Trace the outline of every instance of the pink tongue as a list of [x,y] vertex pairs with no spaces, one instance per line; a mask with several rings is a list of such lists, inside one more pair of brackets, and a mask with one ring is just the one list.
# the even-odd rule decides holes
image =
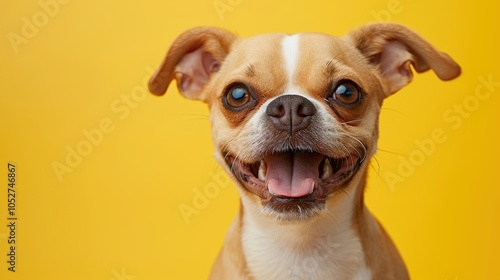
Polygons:
[[314,153],[296,152],[298,153],[285,153],[275,154],[268,156],[264,159],[267,165],[267,172],[266,176],[267,184],[271,192],[276,196],[289,197],[299,197],[308,195],[313,183],[318,181],[319,175],[318,167],[324,156]]

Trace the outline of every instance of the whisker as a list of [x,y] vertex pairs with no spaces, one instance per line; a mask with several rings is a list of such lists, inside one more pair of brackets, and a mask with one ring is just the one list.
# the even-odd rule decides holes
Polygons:
[[407,155],[396,152],[383,149],[378,148],[377,150],[382,152],[391,154],[403,156],[407,156]]
[[215,175],[215,173],[220,169],[222,171],[223,171],[221,166],[218,164],[216,164],[213,168],[213,169],[210,173],[210,177],[216,176]]
[[[380,163],[376,157],[371,158],[374,160],[372,161],[370,161],[370,165],[374,170],[377,174],[378,175],[380,176]],[[377,165],[377,169],[375,169],[375,167],[373,163],[373,161],[375,161]]]
[[[348,143],[351,148],[355,150],[358,155],[359,158],[362,158],[363,156],[361,154],[352,144]],[[351,163],[351,169],[353,169],[355,164],[353,160]],[[351,160],[351,157],[349,157],[349,160]]]
[[382,107],[381,110],[395,112],[393,113],[397,113],[402,116],[408,116],[405,114],[401,111],[395,109],[384,107]]
[[209,120],[209,115],[207,114],[167,114],[167,116],[174,118],[180,118],[190,120]]
[[365,119],[354,119],[356,120],[352,120],[340,123],[341,125],[346,124],[357,123],[362,121]]
[[363,155],[361,156],[357,150],[358,149],[355,149],[358,154],[361,158],[359,162],[360,163],[364,162],[368,154],[366,146],[358,139],[355,137],[346,133],[341,133],[341,134],[346,136],[354,140],[360,144],[363,149]]

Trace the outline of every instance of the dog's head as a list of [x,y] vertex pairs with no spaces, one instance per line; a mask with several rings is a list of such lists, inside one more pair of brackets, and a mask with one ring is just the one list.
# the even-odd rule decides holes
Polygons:
[[322,34],[306,33],[293,35],[269,34],[242,39],[230,32],[216,28],[206,27],[190,29],[178,37],[169,50],[162,64],[150,81],[150,91],[157,95],[163,95],[172,80],[176,79],[179,90],[185,97],[204,101],[209,105],[216,157],[238,184],[244,200],[253,202],[260,210],[280,220],[289,221],[309,219],[322,212],[327,206],[327,201],[343,190],[358,186],[371,156],[375,153],[378,135],[378,116],[383,100],[413,80],[411,66],[419,73],[432,69],[441,80],[451,80],[460,74],[460,68],[449,56],[438,51],[418,35],[403,26],[385,23],[368,25],[358,29],[341,38]]

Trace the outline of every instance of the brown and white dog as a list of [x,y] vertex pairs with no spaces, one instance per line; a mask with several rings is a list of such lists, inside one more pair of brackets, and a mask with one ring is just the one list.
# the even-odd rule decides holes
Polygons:
[[174,41],[161,65],[150,81],[150,91],[158,96],[164,94],[172,80],[176,79],[179,91],[187,98],[206,102],[210,110],[215,156],[238,187],[241,199],[241,210],[227,233],[225,243],[211,272],[211,279],[371,279],[409,279],[407,270],[391,239],[365,206],[363,197],[369,161],[377,150],[378,118],[383,100],[413,80],[411,66],[419,73],[432,69],[441,80],[450,80],[460,75],[460,67],[447,55],[438,51],[421,37],[404,26],[386,23],[379,23],[361,27],[341,38],[317,33],[285,34],[266,34],[243,39],[230,32],[212,27],[200,27],[187,30]]

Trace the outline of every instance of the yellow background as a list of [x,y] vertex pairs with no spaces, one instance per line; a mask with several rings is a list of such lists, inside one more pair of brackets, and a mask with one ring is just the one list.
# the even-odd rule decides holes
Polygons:
[[[381,118],[380,150],[372,164],[366,203],[388,230],[399,248],[414,279],[500,279],[500,201],[499,158],[500,88],[498,14],[500,5],[493,1],[378,0],[374,1],[273,1],[251,0],[161,1],[124,0],[120,1],[74,0],[70,1],[32,0],[27,1],[3,1],[0,5],[0,130],[0,279],[205,279],[220,247],[227,228],[239,208],[237,193],[213,159],[207,107],[203,104],[182,99],[174,86],[161,98],[144,94],[145,81],[160,62],[170,43],[187,28],[202,25],[213,25],[229,29],[244,37],[261,33],[313,31],[341,35],[362,24],[382,20],[402,23],[417,31],[439,49],[448,53],[462,66],[463,74],[459,79],[444,83],[432,73],[419,74],[410,85],[385,102]],[[7,272],[7,162],[17,165],[17,273]],[[88,153],[58,180],[53,163],[65,164],[70,150],[79,148]],[[436,129],[444,134],[445,141],[434,142],[435,148],[420,158],[418,142],[431,137]],[[84,132],[93,133],[102,125],[110,127],[89,146]],[[186,219],[180,214],[179,206],[197,206],[200,211]],[[497,83],[487,91],[480,77]],[[388,174],[399,175],[400,182],[387,182]],[[400,168],[413,156],[414,165],[406,170]],[[480,101],[475,95],[478,88],[487,96]],[[204,191],[211,195],[205,200],[198,198]],[[48,10],[41,3],[57,3]],[[465,106],[462,114],[455,112],[457,106]],[[17,37],[24,37],[23,42],[11,43]]]

